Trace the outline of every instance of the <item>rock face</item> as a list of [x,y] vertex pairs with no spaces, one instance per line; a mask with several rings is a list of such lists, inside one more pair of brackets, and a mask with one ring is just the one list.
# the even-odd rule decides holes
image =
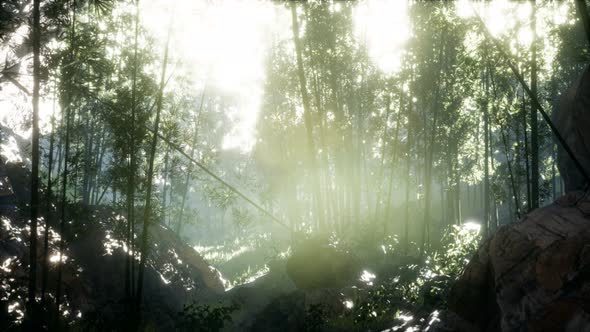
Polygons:
[[[167,279],[171,281],[175,279],[184,280],[185,289],[198,288],[204,288],[217,293],[223,293],[225,289],[221,278],[221,274],[214,268],[198,253],[190,246],[180,240],[178,236],[170,229],[161,225],[153,225],[150,230],[151,238],[156,239],[158,246],[152,249],[150,254],[152,258],[152,267],[158,270],[164,277],[169,276]],[[176,267],[170,268],[171,265]]]
[[487,241],[467,267],[463,275],[453,288],[449,300],[450,313],[438,330],[462,331],[590,331],[590,193],[574,192],[559,199],[552,205],[532,212],[520,222],[500,228],[492,238]]

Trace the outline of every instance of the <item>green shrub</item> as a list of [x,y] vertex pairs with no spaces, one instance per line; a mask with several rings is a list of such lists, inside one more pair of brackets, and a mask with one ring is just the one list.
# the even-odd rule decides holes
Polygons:
[[211,306],[207,304],[199,304],[195,302],[184,306],[183,310],[179,312],[176,322],[177,326],[176,326],[179,331],[212,332],[217,332],[222,329],[226,321],[231,321],[231,314],[239,308],[235,303],[229,306],[224,306],[220,304],[217,306]]
[[[474,224],[465,224],[460,226],[454,225],[448,228],[444,233],[441,250],[426,253],[423,259],[414,263],[406,262],[397,266],[391,274],[393,276],[382,279],[374,285],[360,290],[362,294],[351,310],[345,314],[358,326],[374,326],[384,322],[404,324],[416,324],[435,310],[445,308],[447,295],[453,283],[460,275],[479,245],[480,238],[478,226]],[[384,254],[401,252],[395,246],[399,244],[394,239],[385,247]]]

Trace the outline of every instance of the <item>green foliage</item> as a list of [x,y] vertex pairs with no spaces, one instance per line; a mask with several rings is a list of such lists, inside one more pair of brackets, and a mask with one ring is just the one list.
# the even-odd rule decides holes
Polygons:
[[[395,322],[402,324],[418,324],[420,318],[427,317],[432,311],[446,308],[446,297],[454,281],[459,277],[470,258],[476,251],[481,237],[474,225],[468,224],[463,226],[454,225],[445,230],[440,250],[427,253],[424,259],[417,261],[400,261],[392,270],[389,277],[383,278],[378,278],[374,285],[360,288],[357,293],[358,300],[351,299],[353,306],[341,317],[331,319],[332,324],[352,324],[365,327],[386,326]],[[391,257],[398,255],[399,245],[394,241],[388,248],[394,253]]]
[[436,267],[435,272],[441,274],[457,277],[468,262],[477,249],[481,240],[480,225],[473,223],[468,223],[461,225],[452,225],[448,230],[444,232],[442,248],[439,255],[433,255],[432,261],[432,265]]
[[231,314],[237,310],[238,310],[238,306],[234,304],[227,306],[220,304],[216,306],[212,306],[207,304],[198,304],[197,301],[184,306],[182,311],[177,314],[176,327],[179,331],[204,332],[217,332],[221,330],[226,322],[231,321]]
[[99,14],[101,15],[105,15],[109,13],[113,8],[114,4],[117,0],[88,0],[88,4]]
[[317,332],[322,331],[328,322],[327,318],[327,314],[326,310],[322,304],[311,304],[307,309],[305,316],[304,327],[304,331],[309,332]]
[[251,226],[254,221],[254,216],[247,209],[233,208],[232,209],[232,219],[235,225],[240,231],[245,232],[249,226]]

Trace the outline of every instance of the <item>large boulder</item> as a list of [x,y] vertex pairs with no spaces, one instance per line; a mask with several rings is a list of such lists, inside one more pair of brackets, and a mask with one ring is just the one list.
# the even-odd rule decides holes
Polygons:
[[330,245],[330,243],[321,237],[306,240],[297,246],[287,261],[286,270],[287,274],[299,289],[306,290],[310,290],[326,288],[341,288],[351,284],[360,276],[361,266],[355,257],[350,253],[334,246]]
[[450,311],[439,325],[438,330],[458,331],[590,331],[590,226],[590,195],[583,192],[573,192],[557,200],[554,204],[534,211],[525,217],[521,222],[501,227],[492,238],[483,245],[452,289],[449,298]]

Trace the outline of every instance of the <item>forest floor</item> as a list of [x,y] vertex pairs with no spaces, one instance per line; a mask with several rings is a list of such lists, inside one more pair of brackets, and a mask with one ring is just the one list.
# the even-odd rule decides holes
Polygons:
[[[152,225],[150,232],[151,249],[145,279],[143,308],[146,328],[194,331],[196,326],[208,326],[207,331],[225,330],[230,331],[358,331],[426,327],[436,319],[437,312],[446,307],[446,296],[451,284],[458,276],[477,246],[478,234],[467,228],[453,227],[439,249],[425,254],[422,258],[403,254],[404,249],[397,237],[379,235],[362,226],[345,234],[320,236],[302,233],[287,241],[281,236],[267,232],[253,234],[218,243],[188,245],[163,225]],[[121,211],[105,206],[86,207],[76,203],[67,206],[68,222],[62,235],[56,215],[50,219],[47,300],[53,301],[59,264],[59,242],[62,237],[67,241],[62,260],[62,294],[66,296],[60,314],[64,328],[74,330],[119,330],[125,327],[130,303],[125,299],[126,289],[125,260],[129,257],[125,242],[125,219]],[[0,329],[5,330],[18,330],[23,319],[27,286],[29,229],[26,223],[26,207],[18,203],[14,213],[3,213],[0,237],[0,274],[2,282],[0,293]],[[56,311],[47,304],[43,309],[46,328]],[[45,224],[42,220],[38,234],[44,234]],[[41,239],[38,262],[43,262]],[[417,252],[416,244],[410,243],[411,252]],[[26,193],[21,193],[19,201],[27,197]]]

